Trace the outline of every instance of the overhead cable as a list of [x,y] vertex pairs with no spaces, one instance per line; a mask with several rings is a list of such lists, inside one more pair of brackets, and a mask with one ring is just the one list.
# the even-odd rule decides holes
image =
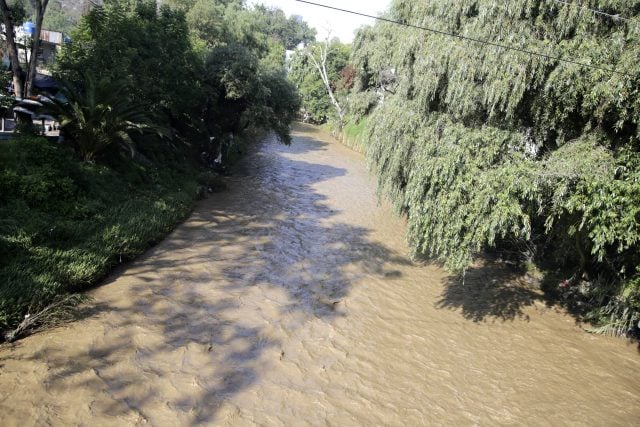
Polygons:
[[369,18],[389,23],[430,32],[438,34],[457,38],[463,40],[492,46],[504,49],[541,57],[548,59],[599,70],[614,74],[620,75],[628,77],[632,77],[631,75],[608,68],[602,67],[551,55],[494,42],[487,40],[483,40],[467,36],[407,23],[386,18],[367,14],[355,11],[340,8],[305,0],[295,0],[298,2],[346,13]]
[[578,2],[569,1],[561,0],[552,0],[558,3],[569,6],[575,6],[581,9],[587,10],[592,12],[592,13],[610,18],[615,21],[623,21],[627,22],[632,20],[631,19],[621,16],[618,14],[612,14],[601,11],[602,10],[593,9]]

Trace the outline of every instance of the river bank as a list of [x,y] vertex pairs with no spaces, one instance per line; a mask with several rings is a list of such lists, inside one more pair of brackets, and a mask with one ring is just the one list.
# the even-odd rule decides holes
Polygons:
[[199,191],[197,175],[186,170],[191,166],[188,162],[168,161],[143,162],[115,154],[99,163],[81,162],[70,148],[33,136],[21,136],[2,143],[0,154],[0,276],[0,340],[12,340],[35,329],[70,317],[69,307],[83,297],[76,295],[102,279],[115,267],[134,258],[164,237],[189,214]]
[[33,336],[0,350],[0,412],[4,425],[151,423],[155,425],[229,424],[234,425],[311,424],[368,425],[479,424],[633,425],[640,414],[635,404],[640,394],[640,358],[636,347],[616,339],[585,334],[563,310],[547,306],[536,291],[482,267],[468,272],[464,286],[435,265],[411,262],[404,238],[404,224],[386,204],[378,204],[373,180],[365,170],[363,158],[312,126],[297,125],[291,147],[267,139],[230,180],[229,191],[198,203],[191,217],[162,242],[90,293],[94,299],[83,310],[83,320]]

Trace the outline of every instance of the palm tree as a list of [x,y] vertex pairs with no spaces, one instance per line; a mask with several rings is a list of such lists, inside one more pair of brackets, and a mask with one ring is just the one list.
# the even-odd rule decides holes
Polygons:
[[94,161],[97,154],[110,145],[117,143],[129,150],[132,156],[135,154],[135,144],[131,137],[134,132],[140,133],[153,132],[162,137],[168,136],[169,132],[155,123],[153,115],[139,104],[130,99],[126,86],[117,82],[106,80],[96,81],[91,75],[85,75],[82,84],[73,83],[66,81],[61,82],[60,94],[55,98],[51,98],[44,109],[59,121],[62,134],[77,150],[84,161]]

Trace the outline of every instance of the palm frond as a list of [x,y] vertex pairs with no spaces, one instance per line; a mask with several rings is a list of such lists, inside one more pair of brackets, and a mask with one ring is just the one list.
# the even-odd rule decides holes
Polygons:
[[86,160],[92,160],[96,155],[110,144],[119,143],[128,149],[133,156],[135,152],[135,143],[130,134],[135,132],[140,134],[153,133],[162,138],[171,138],[171,132],[166,128],[158,125],[153,114],[139,103],[131,99],[124,84],[108,80],[97,81],[90,75],[85,75],[80,83],[62,79],[60,83],[60,92],[63,96],[63,100],[52,97],[45,107],[47,113],[57,118],[65,135],[79,151],[82,158]]

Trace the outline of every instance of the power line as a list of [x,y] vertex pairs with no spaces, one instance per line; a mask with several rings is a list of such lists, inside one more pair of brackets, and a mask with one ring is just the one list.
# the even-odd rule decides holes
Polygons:
[[567,1],[561,0],[553,0],[558,3],[569,6],[575,6],[581,9],[587,10],[599,15],[605,16],[615,21],[623,21],[628,22],[632,21],[631,19],[621,16],[618,14],[611,14],[604,12],[600,10],[590,8],[587,6],[585,6],[578,2]]
[[486,40],[479,39],[448,32],[402,22],[386,18],[370,15],[355,11],[335,7],[304,0],[297,0],[295,1],[315,6],[369,18],[398,25],[421,30],[457,38],[482,44],[519,52],[575,65],[603,71],[628,77],[632,77],[631,75],[611,69],[588,64],[573,60],[550,55],[539,52],[523,49]]

